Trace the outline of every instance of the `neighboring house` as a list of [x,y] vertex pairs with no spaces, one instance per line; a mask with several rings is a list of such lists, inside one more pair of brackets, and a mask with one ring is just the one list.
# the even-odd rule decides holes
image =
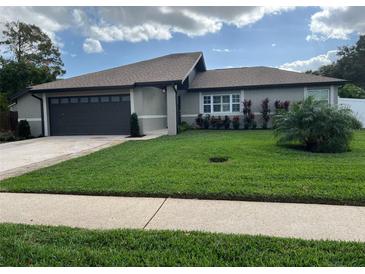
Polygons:
[[252,102],[252,110],[260,120],[261,101],[268,97],[270,101],[270,109],[274,109],[273,104],[275,100],[287,100],[291,102],[303,100],[307,96],[311,95],[332,105],[337,104],[337,88],[346,81],[338,79],[293,72],[267,67],[252,67],[225,69],[207,70],[202,52],[173,54],[106,70],[34,86],[29,90],[15,96],[12,110],[18,111],[19,119],[26,119],[30,123],[32,135],[36,136],[43,133],[45,136],[52,135],[113,134],[129,134],[129,121],[131,113],[136,112],[139,118],[140,128],[144,134],[154,130],[167,129],[170,135],[176,135],[178,123],[182,121],[192,124],[199,113],[221,116],[227,115],[233,116],[242,114],[242,101],[249,98]]

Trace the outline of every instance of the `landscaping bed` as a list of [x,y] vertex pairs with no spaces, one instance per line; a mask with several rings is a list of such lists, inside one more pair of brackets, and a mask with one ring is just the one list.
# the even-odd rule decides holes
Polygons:
[[[235,131],[193,130],[174,136],[166,136],[152,140],[136,142],[129,142],[85,156],[0,182],[0,191],[21,192],[58,193],[101,195],[172,197],[181,197],[198,198],[317,203],[360,205],[365,205],[365,131],[357,131],[351,147],[352,151],[344,153],[333,154],[313,153],[276,145],[272,130],[243,130]],[[223,162],[211,162],[209,158],[222,157],[228,159]]]
[[131,230],[92,230],[58,227],[0,224],[0,266],[365,266],[365,243],[325,241],[310,241],[293,239],[258,236],[231,235],[191,232],[153,231]]

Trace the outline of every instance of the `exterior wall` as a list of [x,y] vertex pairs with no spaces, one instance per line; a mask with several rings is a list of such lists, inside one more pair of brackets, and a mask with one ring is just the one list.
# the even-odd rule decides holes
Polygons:
[[30,94],[27,94],[17,99],[17,103],[11,107],[12,112],[13,111],[17,111],[18,113],[18,120],[27,120],[30,126],[31,131],[31,135],[36,137],[42,134],[42,122],[41,105],[41,101],[35,98]]
[[150,131],[154,130],[165,129],[167,128],[167,101],[166,92],[163,92],[161,89],[152,87],[142,87],[133,89],[133,100],[134,106],[130,108],[136,112],[139,118],[141,133],[145,134]]
[[197,69],[195,67],[190,73],[188,77],[190,78],[188,78],[189,86],[190,86],[195,77],[197,73]]
[[[261,103],[265,98],[269,98],[269,108],[273,114],[275,110],[274,103],[277,99],[283,101],[288,100],[292,104],[295,102],[302,101],[305,97],[305,93],[306,87],[271,88],[251,89],[247,89],[231,91],[215,91],[193,92],[189,92],[181,94],[181,119],[189,124],[195,124],[195,119],[199,113],[203,113],[202,108],[202,96],[206,95],[223,94],[234,94],[240,93],[242,102],[244,99],[252,101],[252,111],[255,115],[255,120],[260,128],[262,124],[261,113]],[[338,86],[322,86],[319,88],[328,88],[330,92],[329,100],[330,104],[334,105],[338,103],[337,98]],[[242,113],[242,105],[239,113],[222,113],[210,114],[216,116],[223,116],[227,115],[231,118],[234,116],[239,115],[242,123],[243,116]],[[271,126],[271,119],[269,122],[269,126]]]
[[285,88],[251,89],[244,89],[244,99],[251,100],[252,104],[252,111],[256,114],[261,111],[261,104],[263,99],[268,98],[269,100],[269,108],[273,111],[275,110],[274,106],[274,102],[277,100],[285,101],[286,100],[290,101],[290,103],[301,101],[304,99],[304,87],[296,87],[292,88]]
[[200,107],[199,105],[200,101],[199,96],[201,95],[197,92],[187,92],[180,95],[181,97],[181,113],[182,119],[191,117],[192,116],[195,118],[200,111]]

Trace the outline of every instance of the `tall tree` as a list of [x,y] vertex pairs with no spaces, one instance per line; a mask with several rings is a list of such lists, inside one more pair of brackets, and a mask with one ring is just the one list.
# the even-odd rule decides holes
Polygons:
[[318,71],[310,72],[314,74],[345,79],[350,81],[364,89],[365,87],[365,35],[361,35],[356,45],[348,47],[348,46],[340,47],[338,53],[339,59],[335,62],[329,65],[323,66],[318,69]]
[[52,41],[49,36],[38,27],[31,24],[26,24],[18,21],[16,22],[9,22],[5,24],[5,29],[2,33],[3,39],[0,43],[5,49],[0,60],[0,91],[7,92],[9,95],[30,85],[38,84],[55,80],[59,76],[63,75],[65,72],[59,49]]

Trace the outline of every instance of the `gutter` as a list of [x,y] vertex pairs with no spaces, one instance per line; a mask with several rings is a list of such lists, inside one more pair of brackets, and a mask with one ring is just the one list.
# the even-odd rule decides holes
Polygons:
[[192,92],[213,91],[230,90],[251,89],[273,88],[288,87],[292,87],[313,86],[321,86],[336,85],[341,86],[351,81],[343,80],[341,81],[327,82],[313,83],[315,82],[307,83],[291,83],[285,84],[253,85],[249,86],[245,85],[241,86],[233,86],[215,87],[193,88],[189,88],[188,91]]
[[43,137],[44,135],[44,114],[43,103],[43,99],[34,95],[35,94],[31,94],[31,96],[39,100],[41,105],[41,116],[42,132]]

